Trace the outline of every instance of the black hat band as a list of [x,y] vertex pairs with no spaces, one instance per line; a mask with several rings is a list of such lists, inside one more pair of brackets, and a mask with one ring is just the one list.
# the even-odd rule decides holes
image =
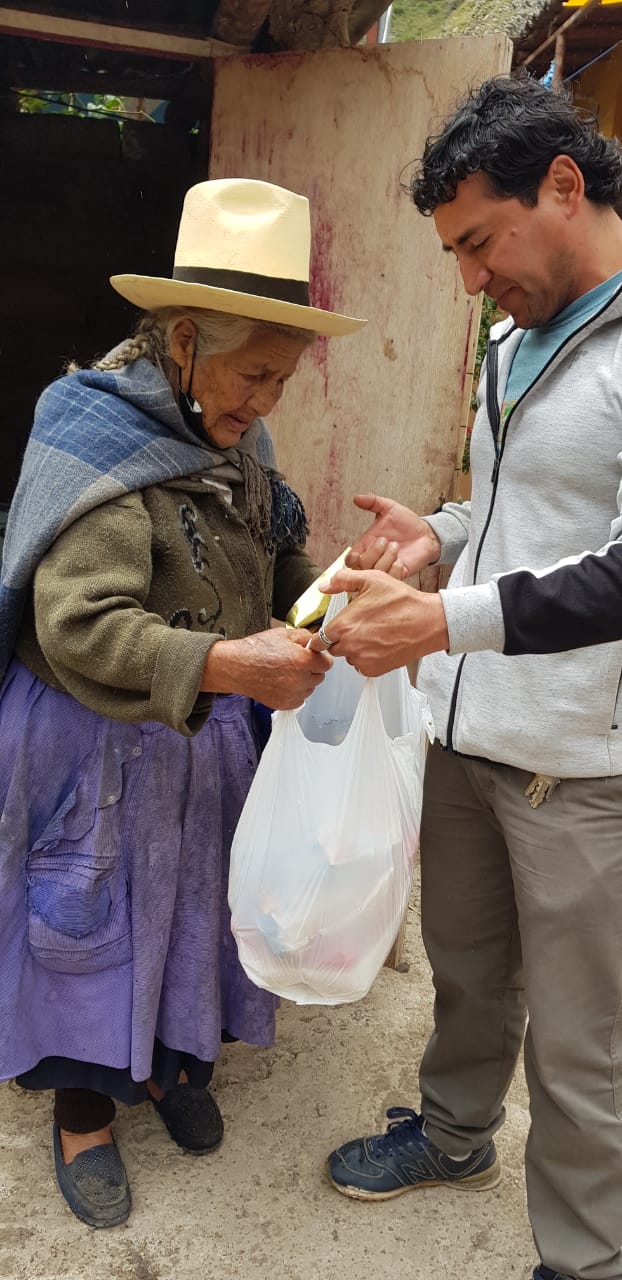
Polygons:
[[249,272],[211,268],[175,266],[172,279],[183,282],[209,286],[295,304],[310,307],[308,282],[260,275]]

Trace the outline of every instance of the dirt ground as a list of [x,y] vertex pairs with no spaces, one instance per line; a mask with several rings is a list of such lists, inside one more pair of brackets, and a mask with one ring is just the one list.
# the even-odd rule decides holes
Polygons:
[[501,1184],[492,1192],[477,1194],[431,1188],[374,1206],[339,1197],[322,1176],[325,1153],[345,1139],[384,1128],[383,1113],[390,1104],[417,1105],[417,1062],[431,1025],[431,984],[413,903],[407,935],[407,974],[384,969],[365,1002],[336,1008],[283,1006],[278,1018],[278,1043],[274,1049],[259,1051],[240,1045],[227,1046],[215,1072],[214,1089],[225,1119],[225,1141],[218,1153],[199,1159],[183,1154],[172,1144],[155,1111],[146,1104],[132,1110],[120,1106],[115,1131],[131,1183],[134,1207],[127,1225],[107,1231],[94,1231],[76,1222],[57,1191],[53,1171],[49,1098],[23,1094],[14,1084],[0,1085],[0,1277],[22,1280],[333,1280],[525,1280],[535,1257],[526,1215],[522,1163],[528,1120],[524,1079],[520,1073],[511,1090],[506,1124],[497,1141],[504,1168]]

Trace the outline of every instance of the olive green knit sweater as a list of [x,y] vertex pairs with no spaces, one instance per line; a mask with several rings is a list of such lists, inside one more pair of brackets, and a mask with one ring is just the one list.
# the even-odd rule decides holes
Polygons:
[[301,546],[268,553],[261,542],[252,538],[245,520],[243,486],[233,486],[233,505],[216,493],[210,474],[171,481],[119,497],[90,511],[61,534],[36,569],[31,598],[16,648],[17,657],[47,684],[66,691],[95,712],[121,721],[158,721],[188,736],[198,731],[209,713],[212,695],[199,693],[204,664],[211,645],[221,638],[236,639],[269,628],[271,616],[283,619],[295,600],[320,572]]

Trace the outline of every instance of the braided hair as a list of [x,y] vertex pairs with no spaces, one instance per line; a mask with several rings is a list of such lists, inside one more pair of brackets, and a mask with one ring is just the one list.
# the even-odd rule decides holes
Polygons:
[[[200,308],[166,307],[143,313],[133,334],[105,356],[95,360],[90,367],[105,371],[116,370],[143,357],[165,372],[170,358],[170,338],[180,319],[189,317],[197,329],[197,358],[235,350],[244,345],[256,331],[275,331],[300,337],[310,346],[318,336],[313,332],[293,327]],[[66,368],[68,372],[75,371],[79,366],[74,362]]]

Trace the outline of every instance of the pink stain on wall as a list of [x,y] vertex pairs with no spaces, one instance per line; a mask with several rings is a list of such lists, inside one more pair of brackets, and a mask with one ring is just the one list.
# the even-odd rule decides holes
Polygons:
[[335,286],[332,253],[334,234],[332,224],[328,221],[312,215],[312,244],[310,286],[312,301],[315,306],[330,310],[334,308]]
[[322,381],[324,398],[328,398],[328,338],[319,336],[310,351],[311,360],[320,374]]
[[[250,162],[253,163],[253,156],[263,167],[272,165],[274,150],[274,133],[269,129],[267,120],[261,120],[256,123],[254,131],[249,136],[249,142]],[[263,169],[254,176],[260,176]]]
[[[312,305],[327,311],[340,311],[341,278],[337,270],[336,263],[337,256],[334,250],[335,239],[333,226],[328,217],[323,217],[319,211],[321,199],[315,182],[312,182],[309,194],[311,208],[312,230],[312,241],[310,279],[310,293]],[[328,397],[328,339],[319,338],[312,350],[312,360],[323,378],[324,396]]]
[[264,54],[236,55],[236,66],[240,66],[249,71],[266,70],[275,69],[283,73],[283,69],[289,66],[294,71],[304,55],[296,53],[266,53]]
[[343,473],[346,460],[342,450],[343,440],[338,427],[329,446],[327,457],[320,476],[316,476],[316,487],[310,505],[312,512],[312,532],[320,536],[333,547],[342,550],[341,543],[343,539]]

